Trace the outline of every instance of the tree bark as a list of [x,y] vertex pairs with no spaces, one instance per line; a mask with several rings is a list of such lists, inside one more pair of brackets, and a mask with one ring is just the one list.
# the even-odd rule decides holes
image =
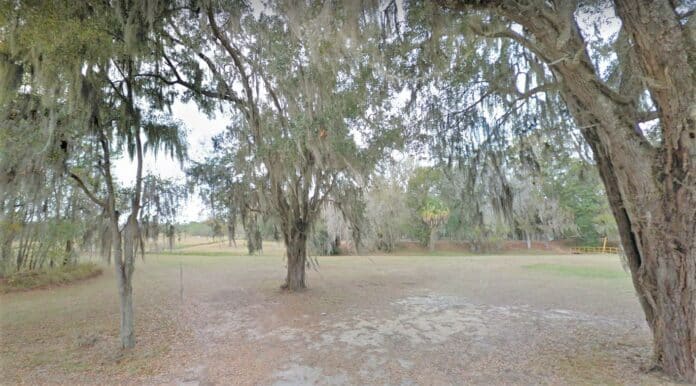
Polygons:
[[287,259],[287,274],[285,283],[282,288],[292,291],[298,291],[306,288],[305,275],[306,260],[307,256],[306,252],[307,240],[307,236],[304,231],[295,230],[291,232],[291,234],[286,236],[285,239]]
[[137,221],[134,216],[130,216],[123,231],[123,235],[117,230],[114,236],[114,258],[120,302],[120,339],[122,348],[131,348],[135,346],[135,338],[133,308],[132,279],[134,268],[136,245],[138,233],[137,226]]
[[117,286],[119,294],[120,305],[119,309],[120,313],[120,344],[121,348],[130,348],[134,346],[134,341],[132,300],[132,288],[124,270],[123,257],[123,242],[121,233],[116,226],[112,232],[113,257]]
[[[669,0],[638,1],[615,0],[615,8],[630,41],[630,52],[640,68],[624,70],[621,89],[618,93],[605,85],[597,74],[586,50],[586,44],[574,19],[575,5],[553,8],[541,2],[535,5],[521,5],[517,2],[501,0],[484,2],[466,1],[442,1],[449,8],[483,8],[521,24],[533,40],[509,30],[491,31],[488,36],[510,38],[525,46],[545,62],[561,83],[561,95],[592,150],[616,220],[635,289],[653,335],[655,366],[676,380],[696,383],[696,70],[696,41],[681,24]],[[642,78],[657,109],[662,136],[660,145],[654,146],[644,138],[638,124],[641,114],[635,102],[643,86],[634,90],[624,89],[624,77]]]
[[228,232],[228,246],[231,247],[234,245],[236,247],[235,233],[235,229],[234,220],[228,220],[227,228]]
[[[589,130],[585,135],[592,147],[618,228],[631,273],[633,283],[653,336],[654,361],[656,366],[676,379],[692,382],[696,382],[695,368],[696,364],[696,299],[694,295],[696,288],[696,257],[694,217],[680,216],[681,203],[669,199],[667,194],[650,200],[650,209],[634,212],[631,208],[638,207],[647,208],[649,203],[644,203],[633,193],[622,193],[622,187],[629,183],[614,172],[618,158],[627,158],[618,154],[611,155],[605,150],[601,149],[594,133]],[[690,205],[692,209],[696,203],[692,199]]]
[[[601,103],[594,107],[587,94],[588,84],[584,82],[568,82],[569,92],[564,96],[579,123],[586,128],[583,133],[592,147],[620,232],[635,287],[653,335],[655,366],[677,380],[696,383],[696,161],[696,93],[692,60],[688,57],[689,43],[681,34],[670,5],[663,1],[644,2],[616,1],[617,11],[633,41],[635,50],[644,74],[651,79],[651,96],[658,107],[663,136],[660,148],[652,148],[641,135],[632,106],[625,106],[596,92],[594,98]],[[563,78],[572,78],[565,68]]]
[[244,215],[243,214],[242,219],[247,241],[247,247],[249,255],[253,255],[253,254],[262,250],[262,241],[261,234],[258,228],[258,220],[255,213],[248,213]]
[[437,237],[437,227],[435,226],[431,226],[430,228],[430,232],[428,244],[428,248],[430,252],[434,252],[435,250],[435,245]]
[[10,200],[8,207],[9,208],[8,213],[4,218],[0,219],[1,223],[0,224],[3,228],[2,231],[2,245],[0,245],[0,264],[3,264],[6,268],[10,266],[13,253],[12,252],[12,247],[16,234],[14,223],[15,219],[14,200]]
[[[620,233],[631,271],[633,283],[653,335],[655,366],[677,380],[696,382],[696,211],[696,201],[694,177],[694,140],[689,138],[696,130],[687,110],[682,108],[681,119],[662,119],[664,142],[660,149],[653,148],[638,130],[633,107],[619,102],[607,96],[598,86],[596,76],[563,63],[557,67],[558,74],[564,79],[565,85],[562,95],[592,148]],[[592,68],[588,57],[583,57],[579,67],[587,69]],[[677,109],[672,105],[663,111]],[[676,99],[665,104],[679,103]]]

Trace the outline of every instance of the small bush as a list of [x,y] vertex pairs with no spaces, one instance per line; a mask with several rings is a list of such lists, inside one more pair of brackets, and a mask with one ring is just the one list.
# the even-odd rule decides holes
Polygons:
[[97,276],[102,273],[102,269],[94,263],[82,263],[78,264],[70,264],[54,268],[50,268],[34,271],[22,271],[13,273],[5,277],[0,279],[0,293],[30,290],[33,289],[64,285],[74,282]]

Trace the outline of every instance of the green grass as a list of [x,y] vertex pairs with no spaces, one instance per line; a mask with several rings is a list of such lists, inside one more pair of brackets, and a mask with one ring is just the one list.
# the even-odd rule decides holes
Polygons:
[[102,273],[102,269],[94,263],[80,263],[82,264],[70,265],[36,271],[22,271],[11,274],[5,277],[0,280],[0,293],[14,292],[68,284],[77,281],[97,276]]
[[544,263],[538,263],[536,264],[526,265],[522,267],[524,268],[535,271],[554,274],[562,276],[568,276],[588,278],[617,279],[628,277],[626,272],[603,268],[582,266],[565,265]]

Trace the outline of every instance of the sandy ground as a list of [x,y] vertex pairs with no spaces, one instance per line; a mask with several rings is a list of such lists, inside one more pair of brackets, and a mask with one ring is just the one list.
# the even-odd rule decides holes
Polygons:
[[[176,254],[149,256],[136,267],[137,348],[125,354],[115,349],[118,323],[114,279],[110,274],[73,287],[0,296],[1,350],[0,383],[56,383],[69,384],[112,383],[203,385],[215,384],[320,385],[388,384],[392,385],[503,384],[666,384],[666,379],[640,371],[650,359],[650,337],[629,280],[616,256],[603,255],[475,256],[421,256],[319,257],[320,268],[309,273],[309,291],[291,294],[279,291],[284,269],[279,246],[268,245],[265,256],[241,256],[240,250],[212,244],[176,250]],[[564,266],[562,271],[534,268]]]

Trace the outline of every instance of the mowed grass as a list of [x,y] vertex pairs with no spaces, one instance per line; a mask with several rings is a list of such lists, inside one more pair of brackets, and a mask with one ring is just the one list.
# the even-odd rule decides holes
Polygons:
[[[194,301],[233,296],[239,292],[275,298],[284,275],[283,246],[277,243],[265,242],[263,256],[246,256],[244,242],[238,242],[236,247],[228,247],[225,242],[210,243],[203,240],[186,240],[173,251],[146,255],[145,260],[137,259],[134,283],[137,348],[124,352],[118,349],[119,306],[113,267],[102,266],[104,274],[93,279],[59,287],[16,293],[0,294],[0,384],[37,383],[81,384],[88,383],[160,383],[156,377],[187,365],[187,359],[172,346],[195,338],[193,327],[182,318],[181,287],[187,299]],[[630,290],[630,285],[620,280],[598,281],[594,278],[618,279],[627,277],[616,260],[609,257],[569,255],[461,255],[435,253],[431,255],[338,256],[320,257],[318,271],[309,271],[309,290],[305,295],[312,304],[327,308],[323,312],[355,307],[355,299],[369,299],[368,293],[376,288],[403,295],[419,288],[462,294],[486,302],[527,304],[541,298],[539,306],[565,304],[566,308],[606,309],[593,303],[571,304],[569,299],[591,299],[607,291]],[[628,303],[633,304],[632,294],[627,294]]]
[[541,272],[555,275],[586,278],[615,279],[624,279],[629,276],[627,272],[614,269],[599,267],[588,266],[568,265],[548,263],[538,263],[534,264],[526,265],[522,267],[529,270]]

